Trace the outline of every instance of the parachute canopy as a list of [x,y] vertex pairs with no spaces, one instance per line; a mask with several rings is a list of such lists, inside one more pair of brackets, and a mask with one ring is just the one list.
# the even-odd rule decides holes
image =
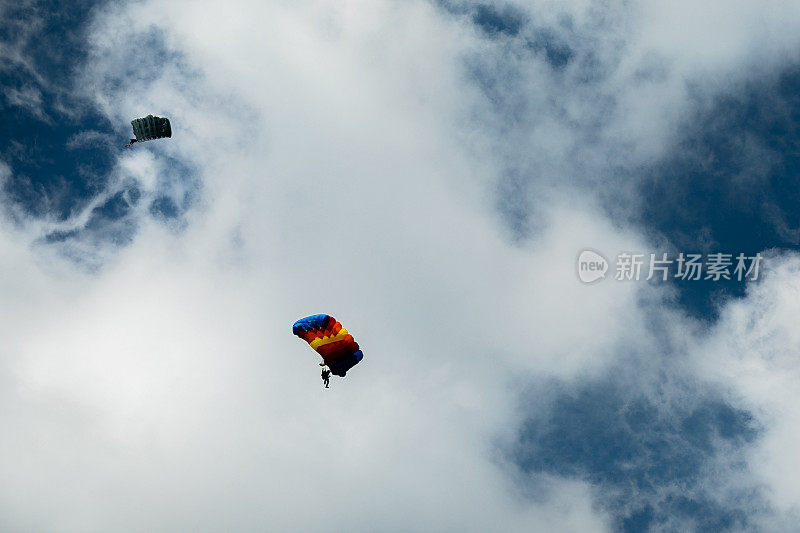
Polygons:
[[324,314],[319,314],[302,318],[293,324],[293,333],[305,341],[320,354],[326,364],[334,375],[344,377],[348,370],[362,360],[363,354],[355,340],[342,325],[331,316]]
[[167,138],[171,137],[172,133],[171,127],[169,119],[161,117],[155,116],[151,114],[143,118],[137,118],[131,121],[136,141],[139,142],[162,138]]

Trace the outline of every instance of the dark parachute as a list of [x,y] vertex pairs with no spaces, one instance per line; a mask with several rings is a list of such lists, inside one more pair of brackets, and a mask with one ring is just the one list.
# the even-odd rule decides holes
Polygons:
[[303,318],[293,324],[293,333],[305,341],[320,354],[324,361],[334,375],[344,377],[347,371],[361,361],[363,354],[355,340],[342,325],[331,316],[324,314],[319,314]]
[[134,142],[140,142],[162,138],[170,138],[172,134],[171,125],[169,119],[162,117],[155,116],[151,114],[145,117],[132,120],[131,123],[135,137],[127,146],[131,146]]

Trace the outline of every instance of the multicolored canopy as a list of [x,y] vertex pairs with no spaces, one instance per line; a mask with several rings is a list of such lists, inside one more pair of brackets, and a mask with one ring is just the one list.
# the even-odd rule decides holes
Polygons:
[[355,340],[342,325],[331,316],[324,314],[318,314],[303,318],[293,324],[293,333],[304,340],[321,355],[325,363],[334,375],[344,377],[347,371],[363,359],[363,354]]

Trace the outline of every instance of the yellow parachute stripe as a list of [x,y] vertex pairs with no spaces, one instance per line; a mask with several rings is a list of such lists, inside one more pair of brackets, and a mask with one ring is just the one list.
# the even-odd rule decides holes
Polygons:
[[313,341],[309,343],[315,350],[319,347],[330,343],[342,340],[348,335],[347,329],[342,328],[339,333],[333,336],[328,336],[314,339]]

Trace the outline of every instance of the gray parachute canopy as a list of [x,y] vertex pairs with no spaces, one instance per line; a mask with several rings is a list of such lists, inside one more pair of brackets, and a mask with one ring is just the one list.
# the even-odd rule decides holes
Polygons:
[[143,118],[137,118],[131,121],[131,123],[136,140],[138,142],[162,138],[167,138],[171,137],[172,133],[171,127],[169,119],[161,117],[155,116],[151,114]]

